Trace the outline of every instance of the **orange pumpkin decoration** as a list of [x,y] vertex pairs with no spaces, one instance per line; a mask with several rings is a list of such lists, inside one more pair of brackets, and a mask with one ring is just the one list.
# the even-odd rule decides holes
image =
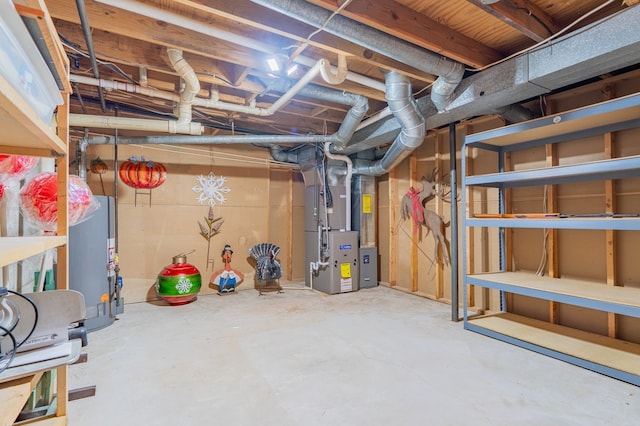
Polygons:
[[108,171],[108,167],[106,163],[99,157],[98,157],[90,162],[90,170],[92,173],[101,175],[107,172]]
[[136,157],[132,157],[120,166],[119,173],[120,179],[128,186],[139,189],[152,189],[161,185],[165,182],[167,173],[165,166],[160,163],[156,163],[152,161],[146,161],[143,156],[140,160]]

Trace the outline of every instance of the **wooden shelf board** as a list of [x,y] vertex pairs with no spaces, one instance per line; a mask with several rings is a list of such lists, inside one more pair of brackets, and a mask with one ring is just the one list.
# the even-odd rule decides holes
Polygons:
[[66,414],[65,416],[49,417],[42,419],[38,418],[31,421],[24,421],[27,423],[20,422],[19,425],[26,424],[36,424],[39,426],[66,426],[68,423]]
[[498,314],[470,319],[468,321],[476,326],[538,346],[630,374],[640,376],[640,345],[558,325],[507,313]]
[[590,106],[559,113],[522,123],[515,124],[497,129],[471,135],[465,139],[468,146],[472,146],[476,143],[494,146],[505,147],[525,142],[558,136],[567,135],[581,131],[633,120],[637,120],[640,115],[640,94],[634,94]]
[[67,145],[57,136],[53,130],[38,117],[30,106],[6,79],[0,74],[0,129],[0,152],[4,152],[1,146],[16,147],[23,149],[37,148],[50,150],[50,155],[57,154],[63,155],[67,153]]
[[49,249],[55,248],[66,244],[67,237],[63,236],[39,236],[37,237],[4,237],[0,238],[0,267],[5,266],[41,253]]
[[52,62],[61,84],[64,86],[59,89],[67,93],[73,92],[69,78],[69,72],[70,66],[69,61],[52,19],[46,7],[44,0],[14,0],[15,7],[19,14],[24,18],[33,19],[39,30],[39,35],[46,45]]
[[508,286],[541,291],[590,300],[597,302],[605,302],[628,306],[640,309],[640,288],[614,286],[576,279],[562,278],[539,277],[532,273],[522,272],[499,272],[495,273],[485,273],[469,275],[469,277],[489,282],[493,282]]
[[546,218],[542,219],[534,218],[465,218],[465,226],[517,228],[552,229],[569,229],[592,230],[640,230],[640,218],[632,218],[626,217],[614,218],[610,217],[598,218],[568,217],[570,218]]
[[12,425],[29,397],[33,388],[39,382],[42,372],[2,383],[0,383],[0,401],[2,401],[2,410],[0,410],[0,426]]

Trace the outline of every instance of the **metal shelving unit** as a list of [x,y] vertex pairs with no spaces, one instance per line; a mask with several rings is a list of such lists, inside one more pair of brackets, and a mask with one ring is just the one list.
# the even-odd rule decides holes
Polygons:
[[[496,188],[499,195],[498,214],[476,217],[472,211],[463,216],[463,247],[467,248],[467,231],[474,227],[499,229],[500,272],[468,274],[468,253],[463,259],[464,328],[469,330],[532,350],[640,386],[640,344],[634,343],[518,315],[505,311],[505,294],[511,293],[623,315],[640,318],[640,289],[578,279],[539,277],[532,273],[506,271],[504,263],[505,248],[504,229],[516,228],[640,231],[640,217],[595,217],[555,216],[539,218],[505,214],[504,197],[506,188],[628,178],[640,176],[640,157],[636,156],[527,170],[504,172],[504,155],[508,152],[626,129],[640,127],[640,93],[547,117],[472,135],[465,138],[462,160],[462,203],[467,206],[467,191],[475,187]],[[475,315],[469,311],[467,292],[469,286],[498,290],[503,312],[485,315]],[[471,147],[495,152],[498,158],[496,173],[467,176],[467,154]]]

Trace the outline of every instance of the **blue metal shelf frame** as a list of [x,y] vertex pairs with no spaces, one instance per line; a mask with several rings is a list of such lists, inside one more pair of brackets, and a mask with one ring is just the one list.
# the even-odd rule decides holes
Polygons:
[[511,344],[578,366],[638,386],[640,386],[640,377],[608,366],[590,361],[560,352],[507,335],[490,330],[472,323],[465,322],[464,329],[471,331]]
[[555,166],[547,168],[505,172],[471,176],[467,177],[467,185],[474,186],[505,188],[553,184],[558,184],[607,179],[617,179],[640,176],[640,156],[622,158],[579,164]]
[[[630,157],[587,163],[513,172],[504,172],[504,159],[507,152],[607,133],[640,127],[640,93],[596,105],[464,137],[461,162],[462,168],[461,202],[466,208],[468,187],[496,187],[499,192],[499,213],[505,213],[504,190],[511,187],[569,183],[593,180],[616,179],[640,176],[640,157]],[[507,228],[567,229],[592,230],[640,230],[640,218],[621,217],[615,218],[548,218],[544,219],[522,218],[470,218],[468,211],[462,215],[462,245],[465,251],[462,261],[463,275],[463,316],[464,328],[509,343],[612,377],[640,386],[640,376],[560,352],[476,325],[469,317],[468,295],[469,285],[500,290],[501,311],[505,309],[504,294],[508,292],[634,317],[640,317],[640,311],[637,307],[606,301],[501,283],[468,275],[468,228],[473,227],[494,227],[499,228],[500,270],[504,272],[505,241],[503,232]],[[472,176],[467,175],[467,152],[470,147],[495,152],[498,157],[498,173]]]
[[[604,133],[640,127],[640,93],[585,107],[565,112],[472,135],[465,139],[465,145],[486,149],[497,150],[515,150],[556,143]],[[497,141],[513,137],[521,142],[502,144]],[[526,137],[530,134],[541,129],[546,130],[535,137]],[[594,117],[606,117],[603,124],[591,119]],[[574,128],[576,123],[580,124],[579,128]]]

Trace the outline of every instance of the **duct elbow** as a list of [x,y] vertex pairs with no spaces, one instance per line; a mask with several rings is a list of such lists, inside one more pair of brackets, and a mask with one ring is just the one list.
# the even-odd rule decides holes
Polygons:
[[340,152],[344,150],[347,144],[353,136],[358,126],[361,122],[368,110],[369,109],[368,98],[361,96],[357,96],[354,103],[347,113],[343,122],[339,129],[336,133],[333,145],[336,152]]
[[269,147],[271,156],[274,160],[280,162],[298,164],[298,157],[296,153],[291,153],[283,152],[281,147],[278,145],[270,145]]
[[464,66],[460,63],[453,62],[450,71],[447,73],[438,77],[432,86],[431,99],[439,112],[445,112],[450,103],[453,92],[462,80],[464,73]]

